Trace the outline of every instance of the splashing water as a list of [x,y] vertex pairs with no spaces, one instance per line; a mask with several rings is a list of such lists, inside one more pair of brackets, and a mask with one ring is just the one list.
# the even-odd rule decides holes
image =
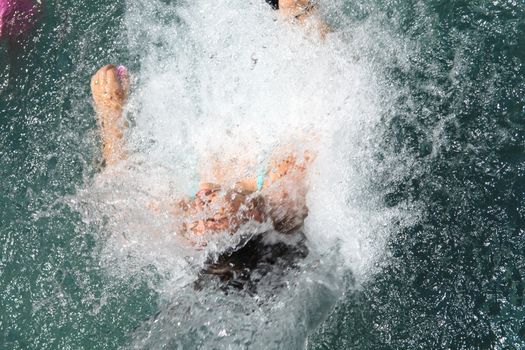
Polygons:
[[[200,1],[175,5],[156,1],[128,2],[126,21],[130,52],[140,60],[139,68],[132,73],[134,83],[127,113],[131,126],[127,136],[133,155],[128,163],[99,175],[75,195],[71,202],[87,222],[96,221],[100,226],[101,259],[109,274],[119,277],[143,272],[162,277],[154,286],[161,298],[159,314],[144,324],[133,336],[133,348],[187,347],[220,348],[303,348],[308,335],[322,320],[345,288],[345,277],[350,273],[356,287],[373,272],[372,267],[381,253],[390,221],[403,215],[398,209],[384,209],[377,200],[368,179],[376,169],[374,131],[379,123],[384,99],[373,64],[356,54],[354,46],[365,43],[369,36],[364,29],[351,39],[336,31],[323,40],[304,29],[284,22],[266,5],[234,0]],[[215,157],[232,165],[240,178],[266,165],[273,151],[287,147],[310,150],[317,154],[311,173],[308,201],[310,212],[304,227],[310,253],[297,270],[288,272],[285,285],[278,288],[269,276],[254,296],[241,293],[224,294],[212,286],[196,291],[192,284],[207,256],[238,243],[242,234],[218,239],[201,253],[189,248],[173,233],[174,219],[162,211],[154,212],[147,209],[151,201],[165,202],[192,193],[201,173],[206,173]]]
[[[0,349],[226,348],[345,349],[524,348],[525,334],[522,320],[525,312],[524,209],[525,70],[524,7],[519,1],[389,1],[320,0],[319,10],[333,29],[323,43],[303,29],[282,22],[263,0],[237,1],[137,0],[48,0],[33,33],[0,42],[0,208]],[[226,290],[214,279],[193,287],[207,255],[212,257],[260,227],[245,228],[239,235],[220,237],[202,251],[190,249],[173,234],[173,218],[150,204],[191,194],[199,176],[216,157],[234,166],[234,172],[254,174],[275,150],[289,145],[318,151],[310,176],[309,213],[304,229],[310,254],[293,268],[265,276],[258,284],[257,292]],[[89,92],[89,76],[105,63],[121,63],[129,67],[134,85],[126,116],[131,124],[127,136],[134,156],[110,173],[98,173],[92,157],[100,147]]]

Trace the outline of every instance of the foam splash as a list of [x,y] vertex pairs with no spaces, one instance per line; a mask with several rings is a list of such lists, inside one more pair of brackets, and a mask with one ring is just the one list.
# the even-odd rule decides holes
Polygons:
[[[151,266],[164,278],[155,287],[161,295],[161,313],[135,333],[133,346],[137,348],[187,347],[226,348],[232,344],[240,348],[303,348],[308,334],[326,315],[344,288],[343,279],[349,270],[358,281],[366,279],[376,258],[382,251],[390,220],[400,214],[395,210],[385,210],[377,200],[368,180],[373,168],[374,128],[380,121],[382,97],[374,66],[354,51],[352,43],[336,32],[323,41],[283,21],[265,4],[234,0],[209,1],[201,0],[175,5],[157,1],[129,1],[127,15],[130,50],[141,59],[128,108],[128,116],[133,125],[128,136],[134,155],[128,164],[101,175],[76,197],[84,218],[98,217],[107,232],[102,258],[111,274],[143,273],[144,266]],[[299,271],[291,272],[286,286],[277,290],[270,283],[255,296],[224,295],[213,288],[195,291],[191,283],[206,255],[187,247],[173,233],[174,219],[161,210],[148,210],[152,201],[162,203],[192,192],[201,174],[206,174],[216,158],[227,164],[240,176],[254,174],[277,149],[312,149],[318,156],[311,170],[311,183],[308,201],[310,212],[305,227],[311,253]],[[222,239],[206,248],[210,253],[236,243],[237,236]]]

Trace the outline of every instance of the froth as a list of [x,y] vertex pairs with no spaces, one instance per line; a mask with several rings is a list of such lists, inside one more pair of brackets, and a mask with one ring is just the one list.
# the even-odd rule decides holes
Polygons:
[[[328,305],[313,303],[325,293],[333,300],[340,290],[343,272],[349,270],[362,281],[369,274],[371,263],[382,249],[391,218],[400,214],[394,210],[385,210],[370,187],[369,179],[376,162],[373,158],[375,129],[380,120],[383,99],[374,66],[351,45],[363,39],[367,32],[355,32],[360,37],[349,40],[339,33],[332,33],[324,40],[307,30],[284,21],[264,3],[237,0],[197,1],[174,4],[149,1],[129,1],[126,21],[131,53],[140,58],[140,70],[132,72],[134,85],[126,116],[133,122],[128,137],[134,155],[131,161],[134,170],[123,172],[109,182],[128,183],[120,193],[114,185],[94,185],[84,194],[94,200],[97,188],[111,198],[119,197],[118,209],[113,206],[103,209],[109,212],[120,212],[120,220],[114,217],[112,230],[126,233],[132,244],[115,241],[105,249],[105,254],[114,257],[122,250],[129,252],[132,245],[139,264],[154,264],[157,269],[177,278],[165,281],[164,296],[168,304],[161,318],[168,329],[181,322],[190,328],[206,318],[206,331],[214,332],[218,343],[234,329],[242,326],[230,313],[215,294],[211,302],[209,291],[196,293],[187,287],[195,266],[203,262],[203,258],[182,248],[170,230],[170,218],[157,218],[144,209],[152,199],[175,198],[192,192],[200,176],[208,171],[216,159],[229,164],[237,176],[253,174],[279,149],[308,149],[317,155],[311,171],[308,205],[310,212],[304,227],[312,252],[294,286],[284,290],[274,305],[265,310],[271,314],[257,320],[253,314],[249,337],[238,334],[238,341],[254,341],[254,334],[263,334],[264,320],[269,316],[276,329],[291,326],[290,320],[302,320],[302,305],[312,305],[311,314],[326,314]],[[175,304],[202,305],[204,299],[213,304],[225,325],[224,332],[206,310],[193,309],[192,321],[170,311]],[[277,306],[289,302],[296,316],[280,313]],[[292,341],[301,342],[313,322],[302,331],[298,327]],[[261,304],[250,299],[254,312]],[[225,305],[239,305],[231,298]],[[139,336],[136,344],[148,342]],[[153,323],[145,329],[155,328]]]

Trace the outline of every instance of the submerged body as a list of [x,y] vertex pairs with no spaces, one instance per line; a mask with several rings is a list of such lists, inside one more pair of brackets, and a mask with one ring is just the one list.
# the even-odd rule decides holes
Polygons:
[[[301,226],[307,214],[306,201],[308,164],[312,161],[312,155],[306,151],[303,155],[287,150],[274,156],[261,176],[256,176],[233,180],[227,175],[234,170],[219,164],[215,166],[220,174],[213,174],[213,178],[221,180],[221,184],[207,182],[202,178],[199,190],[193,198],[172,199],[168,204],[172,215],[183,218],[181,227],[176,228],[176,232],[195,244],[199,237],[207,233],[223,232],[233,234],[243,225],[251,221],[260,223],[271,221],[275,229],[282,233],[288,233]],[[124,69],[108,65],[101,68],[92,78],[91,87],[98,117],[99,128],[103,146],[102,153],[106,168],[126,159],[128,155],[124,135],[127,125],[122,115],[122,111],[128,94],[129,79]],[[150,206],[154,210],[161,205],[154,203]]]
[[[297,233],[294,246],[284,249],[282,244],[271,243],[256,237],[241,237],[242,244],[223,253],[217,261],[209,261],[202,273],[218,275],[223,279],[235,280],[241,270],[243,275],[255,268],[267,265],[268,261],[277,262],[276,257],[288,256],[283,261],[293,262],[307,254],[303,236],[300,230],[308,213],[306,202],[308,172],[309,166],[314,158],[314,154],[304,149],[300,150],[290,146],[274,151],[267,162],[268,166],[252,176],[237,178],[232,174],[249,173],[248,171],[239,171],[239,165],[233,166],[214,159],[210,171],[201,173],[199,190],[191,197],[164,199],[163,203],[157,202],[150,203],[145,210],[160,211],[163,207],[176,223],[173,231],[198,249],[208,244],[211,235],[227,234],[232,235],[242,230],[245,225],[258,225],[264,229],[284,234]],[[129,150],[126,146],[125,131],[128,126],[123,116],[123,111],[129,91],[129,77],[125,68],[106,64],[91,78],[91,87],[102,144],[102,154],[105,166],[110,167],[127,159]],[[280,1],[279,12],[293,22],[303,23],[308,17],[313,18],[321,37],[324,33],[322,23],[315,14],[313,6],[301,1]],[[261,254],[253,254],[254,250]]]

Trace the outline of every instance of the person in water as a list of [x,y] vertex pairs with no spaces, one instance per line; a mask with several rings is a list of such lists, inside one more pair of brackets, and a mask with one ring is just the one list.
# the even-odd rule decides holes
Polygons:
[[[269,168],[261,174],[231,182],[227,180],[228,168],[222,168],[224,184],[202,182],[198,191],[193,198],[183,198],[170,204],[173,215],[184,218],[182,225],[177,229],[179,233],[194,243],[198,237],[206,233],[226,232],[233,234],[244,224],[250,221],[262,223],[270,220],[277,232],[286,233],[293,231],[301,226],[307,214],[306,200],[307,182],[307,169],[313,157],[308,151],[301,155],[287,151],[270,161]],[[123,110],[129,91],[129,74],[123,66],[106,65],[98,70],[91,80],[91,87],[102,144],[102,155],[106,167],[110,167],[126,159],[128,155],[124,135],[127,126],[123,116]]]
[[[306,206],[307,176],[308,167],[313,157],[308,151],[300,155],[290,151],[286,151],[270,160],[268,169],[261,174],[237,180],[231,186],[231,181],[220,184],[202,181],[199,189],[193,198],[183,198],[171,206],[173,214],[184,218],[183,223],[178,231],[194,243],[195,237],[212,232],[226,232],[233,234],[244,224],[250,221],[263,222],[270,220],[277,231],[283,233],[291,232],[300,227],[303,223],[308,211]],[[98,70],[91,79],[91,87],[102,143],[102,154],[105,165],[109,167],[125,159],[127,155],[124,133],[126,126],[122,113],[129,91],[129,78],[127,70],[122,66],[106,65]],[[280,12],[285,18],[302,23],[315,16],[321,34],[326,33],[326,26],[316,17],[315,8],[308,0],[279,0],[274,2]],[[228,175],[223,175],[224,181]]]

